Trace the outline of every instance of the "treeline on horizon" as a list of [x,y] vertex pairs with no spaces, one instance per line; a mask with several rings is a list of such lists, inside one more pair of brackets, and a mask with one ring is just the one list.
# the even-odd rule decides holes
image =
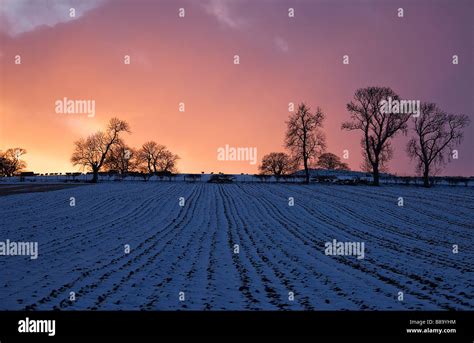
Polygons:
[[[382,110],[382,103],[389,101],[401,101],[400,97],[390,87],[368,87],[356,90],[353,98],[346,106],[350,119],[341,125],[341,130],[356,130],[361,132],[361,144],[363,159],[361,170],[373,173],[373,185],[380,185],[380,172],[387,172],[388,163],[393,157],[392,139],[399,134],[411,134],[406,146],[406,152],[416,165],[416,171],[422,176],[424,187],[433,186],[434,177],[451,158],[452,150],[462,142],[464,128],[470,124],[469,116],[462,114],[449,114],[433,103],[422,103],[416,116],[411,112],[392,113]],[[168,150],[166,146],[152,141],[145,142],[139,149],[128,146],[123,139],[124,134],[131,133],[130,126],[127,122],[113,117],[104,131],[100,131],[74,142],[74,149],[71,159],[72,164],[92,172],[93,176],[92,182],[97,182],[100,171],[111,171],[124,175],[131,173],[140,173],[146,181],[151,175],[169,175],[177,172],[177,163],[179,156]],[[271,152],[263,157],[259,170],[262,175],[286,176],[303,169],[306,183],[310,182],[310,168],[317,167],[333,170],[349,170],[349,166],[336,155],[327,151],[325,135],[323,131],[324,112],[318,106],[314,111],[303,101],[288,118],[284,144],[287,152]],[[0,176],[12,176],[27,167],[21,157],[26,153],[26,149],[16,148],[0,152]],[[408,121],[413,117],[413,125],[409,128]]]

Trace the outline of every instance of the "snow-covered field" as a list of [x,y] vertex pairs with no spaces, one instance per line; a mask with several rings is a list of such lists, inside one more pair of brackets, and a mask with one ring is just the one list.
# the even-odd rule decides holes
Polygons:
[[[0,310],[30,309],[167,310],[185,309],[240,310],[263,310],[416,309],[473,309],[474,281],[474,191],[472,187],[438,187],[431,189],[397,186],[370,187],[366,186],[308,185],[250,183],[220,184],[173,182],[143,183],[108,183],[41,193],[20,194],[0,197],[0,241],[38,241],[38,259],[21,256],[0,256]],[[366,257],[325,255],[325,243],[333,241],[364,242]],[[70,292],[75,292],[76,301],[69,301]],[[399,197],[403,197],[404,207],[398,206]],[[123,247],[128,244],[131,250],[127,255]],[[70,197],[75,197],[75,206],[70,206]],[[289,197],[294,197],[294,206],[289,206]],[[458,245],[459,253],[453,253],[453,245]],[[186,202],[180,207],[180,197]]]

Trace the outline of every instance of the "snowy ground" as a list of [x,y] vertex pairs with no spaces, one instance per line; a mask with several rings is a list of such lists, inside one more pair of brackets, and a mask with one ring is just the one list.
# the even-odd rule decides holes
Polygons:
[[[472,309],[474,305],[474,237],[474,191],[472,187],[439,187],[432,189],[398,186],[383,187],[244,183],[223,185],[202,183],[161,182],[157,183],[108,183],[41,193],[22,194],[0,197],[0,241],[38,241],[39,255],[36,261],[24,256],[0,256],[0,310],[36,309],[162,310],[193,309],[233,310],[262,309],[267,310],[290,309],[318,310],[361,309],[425,310]],[[325,243],[333,240],[365,242],[365,258],[325,255]],[[125,243],[131,246],[130,254],[123,253]],[[70,291],[76,293],[76,301],[69,301]],[[295,206],[288,206],[288,197],[294,197]],[[399,196],[404,198],[404,207],[397,206]],[[452,253],[454,243],[459,246],[459,254]],[[70,197],[75,197],[76,206],[70,207]],[[179,197],[185,197],[184,207],[179,206]],[[234,244],[239,244],[240,253],[234,254]],[[294,301],[289,300],[289,292],[294,292]],[[180,292],[184,292],[184,301],[179,301]],[[398,300],[399,292],[403,292],[403,301]]]

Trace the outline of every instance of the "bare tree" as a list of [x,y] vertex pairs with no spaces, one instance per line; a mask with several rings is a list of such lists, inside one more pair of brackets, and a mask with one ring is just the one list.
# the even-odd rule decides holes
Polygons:
[[157,143],[153,141],[149,141],[144,143],[138,152],[138,157],[140,164],[146,165],[146,171],[150,174],[157,172],[157,163],[156,163],[160,149]]
[[128,123],[117,118],[112,118],[109,123],[105,132],[100,131],[87,137],[86,139],[81,138],[74,143],[75,149],[71,158],[72,165],[80,165],[85,168],[90,168],[93,173],[93,177],[92,182],[95,183],[98,181],[98,174],[106,159],[110,154],[111,148],[120,141],[119,135],[123,132],[130,132],[130,128]]
[[4,157],[4,152],[3,154],[0,150],[0,177],[6,176],[6,171],[8,163],[8,161],[6,157]]
[[314,113],[311,113],[309,107],[302,102],[295,113],[291,114],[287,123],[287,129],[285,141],[286,146],[290,151],[296,167],[297,166],[303,165],[305,172],[305,182],[309,184],[309,165],[326,149],[325,137],[324,133],[320,130],[325,117],[319,106]]
[[25,161],[21,160],[21,156],[25,155],[28,152],[22,148],[10,148],[4,152],[0,152],[0,176],[13,176],[17,173],[24,169],[27,165]]
[[162,148],[158,156],[157,163],[159,170],[159,172],[166,173],[175,173],[177,170],[177,161],[179,158],[179,156],[175,154],[168,150],[165,146],[161,146]]
[[105,159],[104,166],[107,170],[119,172],[120,174],[124,175],[131,171],[135,168],[136,164],[136,158],[137,152],[132,148],[128,146],[120,139],[116,144],[111,147],[109,156]]
[[161,172],[166,173],[170,173],[176,171],[176,167],[177,161],[180,157],[167,150],[166,146],[157,143],[153,141],[149,141],[144,143],[138,153],[138,157],[141,163],[146,165],[146,168],[149,174]]
[[325,169],[334,170],[350,170],[350,169],[346,163],[342,162],[340,158],[336,155],[332,153],[328,152],[326,152],[321,155],[318,160],[317,165],[317,166]]
[[[378,169],[379,173],[384,173],[389,171],[388,162],[392,159],[393,155],[393,150],[390,141],[387,141],[385,145],[379,155],[379,162]],[[368,158],[368,155],[363,150],[363,160],[360,166],[364,172],[373,173],[373,167],[371,163]],[[361,146],[365,146],[364,139],[361,139]]]
[[291,173],[293,170],[293,165],[289,155],[285,153],[279,152],[273,152],[266,155],[262,158],[262,164],[258,167],[262,174],[268,174],[277,176],[277,177]]
[[392,149],[390,143],[390,139],[400,132],[407,133],[407,122],[412,113],[392,113],[381,110],[382,106],[382,101],[386,101],[390,98],[399,102],[399,96],[391,89],[387,87],[368,87],[355,91],[354,100],[347,104],[347,109],[349,112],[352,120],[342,124],[341,128],[347,130],[360,130],[364,133],[361,142],[366,163],[370,166],[373,174],[373,184],[379,186],[379,175],[381,166],[386,164],[392,155]]
[[463,128],[469,125],[469,118],[465,115],[460,115],[448,114],[441,110],[433,103],[423,103],[421,106],[420,116],[415,119],[414,131],[417,134],[409,140],[407,147],[407,151],[411,158],[417,160],[417,170],[422,173],[424,186],[425,188],[430,186],[429,178],[433,168],[443,165],[449,157],[451,151],[456,145],[461,143],[463,136]]

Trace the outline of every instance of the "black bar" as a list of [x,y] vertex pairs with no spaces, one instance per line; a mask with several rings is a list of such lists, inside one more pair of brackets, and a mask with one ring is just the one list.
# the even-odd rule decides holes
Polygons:
[[[116,312],[102,311],[53,311],[41,312],[14,311],[10,312],[0,312],[0,338],[2,343],[7,343],[15,338],[27,338],[29,342],[36,337],[41,339],[71,336],[184,336],[202,336],[217,335],[234,336],[257,335],[288,336],[334,336],[399,337],[416,340],[424,339],[456,342],[462,337],[472,342],[474,335],[473,325],[474,321],[474,312],[420,311],[415,312],[405,311],[365,311],[361,312],[345,311],[328,311],[308,312],[304,311],[272,312],[261,311],[251,312],[211,311],[173,311],[140,312],[120,311]],[[55,337],[48,337],[47,333],[18,333],[19,320],[25,320],[28,316],[30,320],[55,320]],[[407,333],[407,329],[455,329],[457,333]],[[432,323],[410,324],[410,320],[415,321],[432,320]],[[455,322],[441,324],[440,320]]]

